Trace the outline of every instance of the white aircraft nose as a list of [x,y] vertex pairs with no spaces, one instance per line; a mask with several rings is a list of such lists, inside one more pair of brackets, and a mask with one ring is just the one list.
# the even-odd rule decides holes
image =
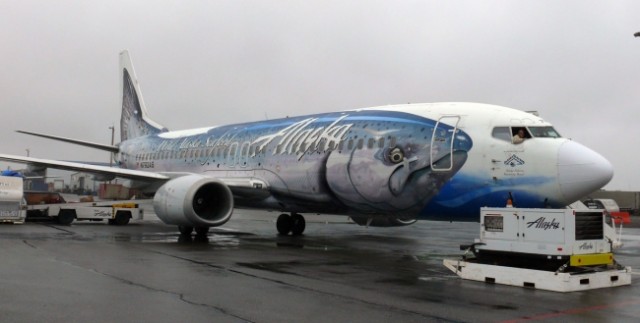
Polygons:
[[606,185],[613,177],[613,168],[610,162],[601,155],[586,147],[578,143],[572,141],[568,141],[561,145],[558,155],[558,174],[560,189],[566,203],[572,203],[581,198]]

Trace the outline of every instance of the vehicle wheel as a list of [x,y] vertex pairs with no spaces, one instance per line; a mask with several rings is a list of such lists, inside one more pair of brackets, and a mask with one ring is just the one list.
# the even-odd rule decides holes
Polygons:
[[195,229],[196,235],[201,236],[206,236],[208,234],[210,227],[204,227],[198,226],[200,227],[195,227]]
[[291,232],[293,225],[293,221],[290,215],[288,214],[282,214],[278,217],[276,225],[279,233],[279,234],[283,235],[287,235]]
[[292,225],[291,232],[292,230],[292,235],[296,236],[301,235],[304,231],[306,226],[306,222],[303,216],[299,214],[295,213],[291,215]]
[[129,223],[131,216],[131,212],[127,211],[117,211],[114,220],[113,218],[113,223],[116,225],[125,225]]
[[75,210],[60,210],[59,215],[58,213],[57,219],[58,223],[62,225],[68,225],[72,223],[76,217],[76,213]]
[[40,210],[27,210],[26,214],[26,218],[40,218],[44,216],[43,212]]
[[183,235],[191,235],[194,229],[192,226],[185,226],[179,225],[178,228],[182,236]]

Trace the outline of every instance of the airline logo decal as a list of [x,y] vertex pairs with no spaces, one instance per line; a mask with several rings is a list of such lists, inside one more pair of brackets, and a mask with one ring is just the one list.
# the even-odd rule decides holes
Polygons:
[[343,141],[346,134],[353,125],[353,124],[336,125],[349,115],[344,115],[336,120],[325,128],[324,126],[312,126],[310,125],[319,118],[309,118],[295,123],[273,134],[263,136],[255,140],[252,144],[258,144],[256,151],[264,150],[274,139],[280,138],[276,148],[273,152],[273,155],[280,154],[296,154],[299,159],[308,151],[314,152],[318,151],[320,142],[324,140],[326,145],[332,147],[337,147],[339,143]]
[[525,160],[512,152],[505,152],[507,159],[502,163],[506,166],[504,170],[504,176],[526,176],[525,172],[524,167],[519,167],[525,165]]
[[507,159],[504,163],[506,165],[512,167],[520,166],[525,164],[525,161],[518,157],[517,155],[513,154],[512,156]]

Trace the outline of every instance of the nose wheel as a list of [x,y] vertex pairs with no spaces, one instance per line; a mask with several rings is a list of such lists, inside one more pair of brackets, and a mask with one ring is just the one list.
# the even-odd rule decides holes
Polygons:
[[291,215],[287,214],[281,214],[278,218],[276,224],[277,229],[280,235],[289,235],[290,232],[294,236],[301,235],[304,231],[306,226],[306,222],[303,216],[297,213],[292,213]]

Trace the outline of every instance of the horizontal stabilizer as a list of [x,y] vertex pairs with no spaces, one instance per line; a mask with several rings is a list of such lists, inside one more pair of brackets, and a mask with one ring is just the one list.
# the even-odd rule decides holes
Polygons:
[[171,177],[161,174],[137,170],[126,169],[104,166],[100,166],[71,162],[36,158],[2,154],[0,154],[0,160],[28,165],[32,167],[34,166],[38,168],[50,168],[95,174],[106,176],[113,176],[126,179],[146,181],[166,181]]
[[19,130],[16,130],[16,132],[35,136],[50,139],[61,141],[69,143],[107,151],[114,153],[118,153],[120,149],[116,146],[102,144],[90,142],[69,138],[50,135],[38,133]]

